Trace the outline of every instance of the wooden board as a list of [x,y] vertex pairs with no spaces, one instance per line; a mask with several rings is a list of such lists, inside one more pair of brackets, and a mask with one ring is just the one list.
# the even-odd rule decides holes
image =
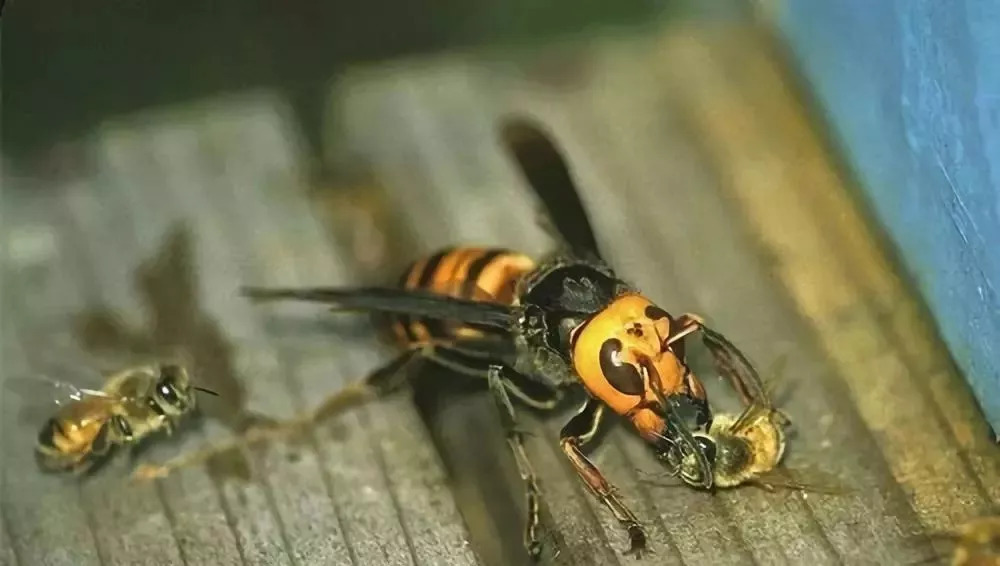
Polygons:
[[[6,257],[5,262],[5,375],[30,369],[25,363],[42,360],[56,339],[142,353],[148,343],[154,352],[179,350],[190,358],[200,381],[220,393],[220,402],[205,401],[205,413],[232,427],[250,410],[278,418],[291,416],[368,369],[378,359],[377,346],[365,338],[331,340],[313,332],[301,332],[302,340],[269,329],[263,313],[235,294],[239,284],[251,283],[347,281],[350,276],[332,254],[304,199],[296,191],[295,149],[279,104],[263,95],[109,125],[80,144],[88,166],[74,178],[27,181],[4,191]],[[207,469],[195,468],[156,483],[128,485],[112,470],[81,487],[37,474],[30,456],[34,430],[19,422],[6,425],[4,513],[15,556],[24,564],[144,563],[231,564],[477,564],[438,458],[411,404],[397,397],[348,415],[334,428],[319,428],[300,446],[278,446],[245,462],[224,460]],[[207,437],[220,438],[223,431],[208,428],[204,435],[192,434],[174,450],[191,449]],[[256,473],[250,483],[235,477],[246,464]],[[3,414],[16,415],[16,398]]]
[[[854,486],[842,496],[745,489],[709,495],[670,485],[655,459],[625,427],[615,424],[591,455],[647,525],[654,553],[637,560],[621,555],[628,541],[609,513],[586,492],[558,450],[557,434],[573,407],[549,417],[519,410],[545,497],[543,515],[557,564],[913,563],[932,555],[925,534],[996,509],[999,463],[981,416],[913,300],[844,196],[843,185],[759,35],[737,28],[671,28],[662,37],[608,38],[543,54],[456,56],[356,71],[340,80],[329,101],[331,161],[370,171],[369,182],[304,189],[296,129],[282,103],[264,93],[120,120],[69,147],[42,178],[38,172],[4,191],[4,375],[28,370],[49,342],[93,342],[187,350],[206,383],[226,393],[202,431],[149,451],[154,458],[216,438],[254,411],[279,418],[303,409],[385,359],[362,317],[334,317],[308,306],[253,307],[234,294],[238,284],[348,284],[387,275],[384,266],[454,243],[502,245],[538,254],[552,245],[535,222],[532,196],[497,144],[496,121],[509,112],[528,113],[548,123],[571,161],[601,241],[620,272],[671,312],[700,312],[748,352],[765,373],[787,356],[786,407],[796,426],[787,465],[825,471]],[[299,443],[281,444],[250,458],[253,481],[232,477],[241,461],[226,461],[145,486],[122,486],[111,473],[79,489],[36,475],[29,459],[33,430],[5,417],[4,537],[17,564],[73,564],[126,562],[379,564],[522,563],[523,494],[486,394],[451,392],[445,375],[425,375],[415,404],[404,394],[342,414]],[[698,368],[723,407],[732,400],[708,366]],[[17,412],[16,402],[5,398],[4,416]]]
[[774,24],[788,43],[796,67],[813,86],[817,109],[830,118],[833,134],[859,179],[858,188],[887,233],[939,326],[943,340],[953,353],[1000,440],[1000,303],[1000,255],[995,252],[1000,236],[1000,106],[1000,73],[992,62],[1000,52],[1000,10],[994,5],[964,0],[946,8],[932,0],[874,5],[861,1],[831,3],[794,0],[773,8]]

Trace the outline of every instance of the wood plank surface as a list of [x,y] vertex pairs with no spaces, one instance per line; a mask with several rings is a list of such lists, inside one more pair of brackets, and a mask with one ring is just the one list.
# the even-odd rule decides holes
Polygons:
[[[915,300],[856,211],[835,168],[761,35],[740,28],[680,27],[649,37],[607,37],[542,53],[459,55],[358,70],[342,78],[330,94],[328,132],[331,161],[367,172],[364,181],[308,187],[297,130],[282,101],[263,92],[120,119],[71,144],[48,171],[28,171],[3,190],[3,376],[32,372],[51,344],[81,348],[90,357],[180,352],[192,361],[196,376],[223,395],[203,402],[207,421],[174,441],[153,445],[142,458],[160,458],[231,434],[256,418],[288,418],[387,359],[364,317],[334,316],[310,305],[253,306],[234,293],[239,284],[302,285],[373,282],[419,254],[454,243],[509,246],[537,256],[552,245],[536,221],[534,197],[498,144],[497,122],[511,112],[533,115],[548,125],[569,158],[602,245],[618,270],[671,312],[699,312],[746,351],[765,374],[785,356],[788,389],[782,400],[795,425],[787,466],[837,477],[853,488],[841,496],[742,489],[710,495],[675,486],[635,435],[616,422],[591,455],[648,527],[653,554],[637,560],[622,555],[628,540],[610,514],[587,493],[558,449],[557,436],[574,406],[544,416],[518,407],[542,489],[549,564],[909,564],[934,555],[925,535],[997,509],[1000,460],[982,418]],[[35,430],[17,418],[22,400],[4,395],[3,531],[9,561],[19,564],[192,563],[217,564],[522,564],[523,492],[484,385],[430,371],[405,393],[346,411],[297,440],[215,460],[153,484],[123,484],[124,462],[81,487],[37,474],[29,457]],[[734,400],[707,364],[696,365],[721,408]]]
[[1000,433],[1000,318],[983,314],[1000,312],[1000,256],[995,252],[1000,236],[1000,111],[1000,71],[991,63],[1000,53],[1000,9],[994,4],[960,0],[946,8],[934,1],[920,0],[895,5],[848,1],[833,4],[796,0],[775,6],[770,17],[794,54],[795,65],[813,86],[817,105],[831,118],[831,128],[860,181],[858,185],[939,324],[941,335],[956,357],[996,435]]
[[[269,337],[264,314],[234,293],[240,284],[296,275],[317,282],[349,278],[326,249],[323,233],[294,187],[296,172],[287,122],[279,103],[262,96],[162,115],[145,122],[110,125],[85,142],[92,166],[84,180],[6,190],[8,249],[24,231],[51,242],[46,258],[34,257],[33,270],[15,266],[10,251],[5,257],[9,321],[19,323],[4,338],[22,340],[21,349],[45,348],[56,334],[79,329],[79,342],[103,350],[142,350],[147,344],[155,355],[179,350],[193,361],[196,378],[220,393],[220,403],[204,402],[206,415],[233,430],[250,411],[278,418],[288,417],[365,371],[378,346],[366,339],[334,342],[309,333],[300,341]],[[16,444],[4,452],[16,469],[9,470],[4,505],[16,552],[27,563],[82,563],[74,553],[92,550],[95,563],[312,564],[476,564],[438,460],[411,405],[394,400],[364,410],[377,427],[351,416],[334,439],[329,430],[318,428],[302,446],[278,445],[245,461],[221,461],[206,469],[194,468],[155,483],[128,485],[118,473],[103,474],[79,488],[38,474],[31,466],[30,449],[34,435],[26,425],[4,429]],[[190,449],[224,430],[187,435],[175,450]],[[78,515],[57,511],[68,502],[80,501]],[[235,477],[247,464],[255,472],[250,482]],[[44,493],[54,507],[48,511],[34,500]],[[42,518],[23,517],[23,513],[42,513]],[[170,453],[151,449],[153,457]],[[396,429],[408,431],[391,439]]]

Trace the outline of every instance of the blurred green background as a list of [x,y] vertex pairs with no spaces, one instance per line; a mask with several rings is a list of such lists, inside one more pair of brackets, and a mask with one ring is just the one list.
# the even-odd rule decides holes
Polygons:
[[103,118],[222,93],[263,87],[280,89],[294,103],[311,143],[318,144],[318,116],[329,84],[345,66],[402,56],[478,46],[511,45],[592,31],[596,28],[656,22],[690,5],[685,1],[620,0],[612,3],[599,0],[540,2],[521,0],[480,2],[371,0],[364,2],[337,2],[237,0],[155,2],[12,0],[3,14],[3,149],[10,159],[29,155],[56,141],[80,135]]

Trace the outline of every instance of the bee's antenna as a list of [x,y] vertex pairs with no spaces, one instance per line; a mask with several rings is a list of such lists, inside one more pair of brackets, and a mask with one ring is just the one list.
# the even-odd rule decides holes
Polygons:
[[213,396],[219,396],[219,394],[213,390],[202,387],[197,386],[193,386],[193,390],[194,389],[201,392],[209,394]]

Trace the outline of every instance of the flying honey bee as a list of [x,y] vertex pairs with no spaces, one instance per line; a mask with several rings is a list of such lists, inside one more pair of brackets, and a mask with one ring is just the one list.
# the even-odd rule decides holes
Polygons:
[[35,452],[36,460],[42,470],[49,472],[91,473],[106,462],[116,447],[137,446],[150,435],[161,431],[171,435],[182,418],[192,413],[197,406],[195,390],[215,395],[213,391],[192,385],[187,371],[181,365],[154,363],[127,368],[109,376],[100,390],[79,388],[66,382],[43,378],[12,380],[31,387],[45,386],[48,390],[47,396],[59,406],[55,414],[48,418],[38,434]]

